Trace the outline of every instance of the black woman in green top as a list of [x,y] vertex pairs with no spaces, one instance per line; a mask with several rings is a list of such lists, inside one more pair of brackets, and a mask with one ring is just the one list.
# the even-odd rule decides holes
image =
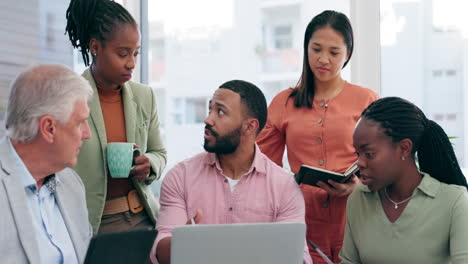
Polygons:
[[347,218],[344,245],[340,255],[343,263],[453,263],[468,263],[468,203],[467,182],[459,166],[450,141],[442,128],[435,122],[426,118],[423,112],[415,105],[399,97],[387,97],[374,102],[363,112],[354,132],[353,142],[358,158],[362,184],[350,196],[347,207]]

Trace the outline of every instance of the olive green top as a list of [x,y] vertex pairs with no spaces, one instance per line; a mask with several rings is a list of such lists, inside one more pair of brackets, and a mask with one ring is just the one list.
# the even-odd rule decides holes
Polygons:
[[423,178],[420,184],[413,192],[413,196],[400,216],[393,224],[389,221],[383,209],[378,192],[369,190],[367,186],[361,185],[350,195],[347,206],[347,219],[344,243],[340,256],[342,264],[358,263],[401,264],[408,263],[415,264],[468,263],[468,194],[466,188],[460,186],[444,184],[422,172]]

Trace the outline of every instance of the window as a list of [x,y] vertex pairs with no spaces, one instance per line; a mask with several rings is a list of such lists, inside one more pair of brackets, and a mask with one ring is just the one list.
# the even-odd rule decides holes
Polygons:
[[186,105],[186,123],[191,124],[202,124],[207,115],[207,110],[208,102],[207,104],[208,99],[204,97],[200,97],[202,98],[187,98]]
[[433,69],[432,74],[434,78],[439,77],[441,77],[443,72],[441,71],[443,70],[434,70]]
[[[218,87],[227,80],[240,79],[249,81],[261,88],[269,100],[280,91],[292,86],[298,81],[302,68],[302,45],[305,28],[311,18],[326,9],[334,9],[349,14],[349,1],[333,0],[321,2],[302,0],[261,0],[253,2],[249,0],[199,0],[195,1],[185,0],[152,0],[148,2],[149,46],[148,58],[149,68],[149,85],[158,88],[157,98],[159,107],[168,108],[159,110],[161,120],[166,120],[164,127],[165,140],[169,155],[167,167],[171,168],[178,162],[203,151],[203,122],[207,113],[207,102]],[[344,74],[348,79],[349,73]]]
[[457,71],[455,70],[446,70],[446,75],[449,76],[455,76]]
[[281,26],[276,26],[274,29],[274,45],[275,49],[281,50],[282,49],[288,49],[292,47],[292,29],[291,25],[279,25]]
[[[203,150],[203,120],[206,115],[207,107],[206,102],[220,84],[233,79],[243,79],[254,83],[261,88],[269,100],[278,92],[297,83],[302,67],[302,42],[305,28],[311,18],[327,8],[350,14],[350,2],[356,1],[330,0],[321,2],[306,0],[260,0],[256,1],[244,0],[138,0],[116,0],[126,7],[139,23],[142,34],[142,51],[139,61],[143,64],[134,71],[135,81],[147,82],[156,91],[159,117],[164,138],[169,154],[167,167],[171,168],[174,164]],[[0,43],[0,47],[7,51],[0,55],[0,120],[3,119],[9,84],[14,77],[31,62],[52,62],[68,64],[80,73],[85,69],[80,54],[73,50],[67,36],[63,34],[66,22],[64,13],[70,1],[60,0],[25,0],[20,2],[16,1],[1,1],[0,18],[3,26],[0,30],[0,34],[9,36]],[[349,80],[349,66],[343,75]]]
[[202,124],[207,114],[208,98],[204,97],[187,98],[183,97],[177,97],[173,98],[173,102],[172,107],[173,111],[172,114],[172,118],[173,124],[177,125],[198,124]]
[[[381,96],[395,95],[408,99],[421,107],[428,117],[439,123],[451,138],[453,145],[461,166],[467,166],[468,145],[467,134],[465,128],[468,124],[465,105],[468,101],[467,89],[468,81],[462,77],[467,75],[466,68],[468,64],[468,25],[464,11],[468,6],[468,2],[461,0],[381,0],[380,4],[381,22]],[[457,74],[463,72],[466,74]]]
[[0,35],[9,37],[4,37],[0,43],[0,48],[4,51],[0,58],[0,136],[3,135],[3,120],[7,102],[8,92],[8,87],[17,74],[29,65],[33,63],[45,62],[54,63],[61,63],[69,66],[73,66],[73,61],[72,48],[68,41],[68,37],[63,34],[65,26],[65,11],[68,5],[68,1],[56,0],[27,0],[23,1],[2,1],[0,12]]
[[172,119],[174,124],[179,125],[183,124],[183,113],[185,106],[183,100],[183,98],[173,98],[173,106]]

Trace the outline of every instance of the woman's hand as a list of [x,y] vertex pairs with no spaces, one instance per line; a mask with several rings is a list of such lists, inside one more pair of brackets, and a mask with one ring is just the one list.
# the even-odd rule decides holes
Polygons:
[[[145,179],[149,176],[151,170],[151,166],[148,158],[144,155],[136,156],[135,154],[134,158],[134,162],[135,166],[130,172],[130,176],[134,177],[136,180],[141,181]],[[134,144],[134,148],[139,148],[138,145]]]
[[317,185],[326,191],[331,196],[339,197],[348,196],[354,189],[359,183],[359,181],[355,175],[353,175],[349,180],[344,183],[338,183],[332,180],[328,180],[328,184],[321,181],[317,182]]

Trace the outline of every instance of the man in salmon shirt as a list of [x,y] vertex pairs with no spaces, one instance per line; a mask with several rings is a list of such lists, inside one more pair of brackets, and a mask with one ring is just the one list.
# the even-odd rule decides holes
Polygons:
[[[300,190],[293,177],[266,157],[255,143],[256,137],[265,125],[267,118],[267,105],[264,95],[258,87],[246,81],[234,80],[222,84],[215,92],[209,103],[209,113],[205,121],[204,147],[206,151],[179,163],[169,171],[162,184],[160,202],[161,206],[159,219],[157,224],[158,234],[151,255],[153,263],[170,263],[171,232],[174,227],[186,224],[192,217],[197,224],[221,224],[275,222],[295,222],[304,223],[305,215],[304,201]],[[304,263],[313,263],[305,245],[304,250]]]

